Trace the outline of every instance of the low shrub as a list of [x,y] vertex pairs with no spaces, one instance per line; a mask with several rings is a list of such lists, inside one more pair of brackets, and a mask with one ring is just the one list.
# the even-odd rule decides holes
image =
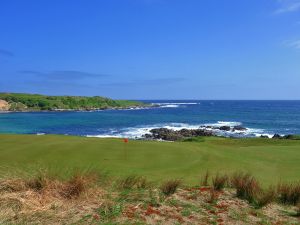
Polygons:
[[181,183],[181,181],[179,180],[170,180],[166,182],[161,185],[160,189],[164,195],[165,194],[167,196],[174,194]]

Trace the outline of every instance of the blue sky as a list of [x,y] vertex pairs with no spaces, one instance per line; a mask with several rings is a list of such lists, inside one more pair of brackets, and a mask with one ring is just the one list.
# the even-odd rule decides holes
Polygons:
[[0,92],[24,92],[57,95],[98,95],[121,99],[300,99],[300,0],[125,0],[18,0],[0,0]]

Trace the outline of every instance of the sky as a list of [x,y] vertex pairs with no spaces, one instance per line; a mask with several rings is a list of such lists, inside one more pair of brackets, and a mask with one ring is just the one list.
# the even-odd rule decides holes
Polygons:
[[300,99],[300,0],[88,0],[0,0],[0,92],[37,93],[51,95],[66,95],[105,96],[118,99],[234,99],[240,100],[283,99],[293,100]]

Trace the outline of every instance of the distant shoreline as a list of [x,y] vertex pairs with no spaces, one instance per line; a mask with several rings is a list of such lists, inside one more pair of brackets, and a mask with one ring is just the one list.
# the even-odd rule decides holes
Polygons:
[[47,113],[48,112],[93,112],[111,110],[130,110],[145,109],[159,107],[158,105],[149,105],[145,106],[140,106],[122,107],[103,108],[87,109],[63,109],[45,110],[35,110],[11,111],[7,110],[3,111],[0,110],[0,114],[3,113],[30,113],[35,112],[33,113],[43,112]]
[[98,96],[91,97],[77,96],[50,96],[34,94],[14,93],[0,93],[0,112],[47,112],[52,111],[56,112],[63,111],[91,111],[111,109],[131,109],[147,107],[151,107],[152,105],[137,101],[121,100],[114,100],[109,98]]

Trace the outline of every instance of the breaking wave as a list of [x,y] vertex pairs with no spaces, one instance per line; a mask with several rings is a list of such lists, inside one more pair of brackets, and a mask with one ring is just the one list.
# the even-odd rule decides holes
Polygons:
[[152,103],[152,105],[157,106],[161,108],[172,108],[185,107],[189,105],[198,105],[201,103],[193,102],[185,102],[187,103],[183,102],[166,102],[162,103]]
[[133,127],[124,128],[118,129],[102,130],[100,134],[88,135],[86,136],[88,137],[111,138],[128,138],[137,139],[141,138],[146,134],[150,134],[150,130],[158,128],[165,128],[174,130],[189,129],[201,129],[213,130],[215,134],[219,136],[234,137],[258,137],[262,135],[267,136],[271,138],[274,134],[268,134],[265,130],[261,129],[250,128],[246,127],[246,130],[225,131],[221,130],[215,128],[223,126],[229,126],[232,128],[235,126],[241,126],[242,124],[241,122],[225,121],[219,121],[215,123],[198,124],[176,123],[167,123],[148,125]]

